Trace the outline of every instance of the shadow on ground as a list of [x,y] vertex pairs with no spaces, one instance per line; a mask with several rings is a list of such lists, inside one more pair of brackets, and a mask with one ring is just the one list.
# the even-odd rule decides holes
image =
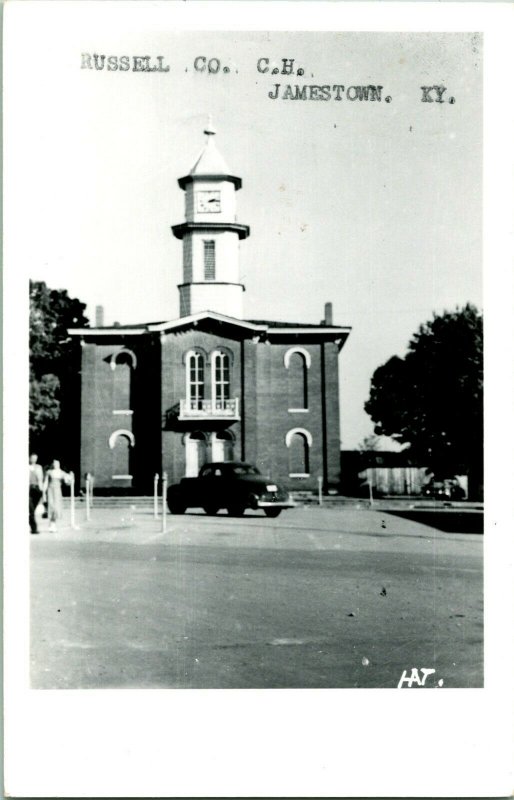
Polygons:
[[386,514],[411,520],[437,529],[443,532],[450,533],[475,534],[484,534],[484,528],[483,511],[470,511],[462,512],[454,511],[401,509],[403,510],[387,510]]

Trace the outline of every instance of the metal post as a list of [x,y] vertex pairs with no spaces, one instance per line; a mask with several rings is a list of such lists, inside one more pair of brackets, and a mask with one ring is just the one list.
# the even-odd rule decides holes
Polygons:
[[91,508],[93,508],[94,502],[94,475],[90,473],[90,504]]
[[373,496],[372,477],[372,469],[370,468],[367,469],[368,474],[369,497],[370,507],[374,504]]
[[167,474],[165,471],[162,476],[162,532],[166,532],[167,512],[166,505],[167,483]]
[[86,475],[86,520],[89,521],[90,519],[90,475],[88,472]]
[[158,517],[158,489],[159,475],[156,473],[154,476],[154,518],[157,519]]
[[76,529],[75,518],[75,477],[73,472],[70,472],[70,524],[72,529]]
[[319,476],[318,475],[317,481],[318,479],[318,501],[320,506],[323,504],[322,493],[323,477]]

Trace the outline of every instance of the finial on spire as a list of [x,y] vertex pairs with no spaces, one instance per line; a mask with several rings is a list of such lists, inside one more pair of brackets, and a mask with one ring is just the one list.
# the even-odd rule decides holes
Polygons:
[[212,116],[210,113],[208,116],[208,122],[206,127],[204,130],[204,132],[208,137],[216,134],[216,131],[213,126]]

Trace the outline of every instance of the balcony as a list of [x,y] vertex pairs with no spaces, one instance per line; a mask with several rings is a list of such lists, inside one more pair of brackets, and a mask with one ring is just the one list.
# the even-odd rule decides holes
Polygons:
[[223,420],[235,421],[240,420],[239,405],[239,398],[234,399],[214,400],[209,399],[197,400],[191,400],[181,399],[180,402],[178,421],[200,420],[212,421]]

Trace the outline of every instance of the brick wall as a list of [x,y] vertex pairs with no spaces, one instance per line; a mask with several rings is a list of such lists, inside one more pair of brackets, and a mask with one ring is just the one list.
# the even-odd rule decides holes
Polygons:
[[[146,490],[148,482],[146,472],[160,471],[160,399],[159,360],[156,356],[156,346],[158,342],[155,337],[103,337],[97,342],[85,342],[82,348],[82,390],[81,401],[82,409],[81,432],[81,485],[84,485],[86,472],[93,474],[97,488]],[[132,474],[132,480],[113,479],[114,470],[113,451],[109,446],[109,437],[118,430],[130,431],[135,437],[135,445],[130,451],[127,466],[127,474]],[[137,367],[130,369],[124,366],[118,375],[111,368],[111,357],[125,348],[131,350],[136,357]],[[120,408],[120,398],[124,399],[125,408]],[[115,393],[115,380],[119,384]],[[121,386],[126,380],[127,386]],[[133,412],[124,414],[115,412]]]
[[[325,396],[322,391],[322,366],[321,349],[323,345],[312,343],[300,345],[310,356],[311,364],[307,371],[308,379],[308,409],[304,411],[289,411],[288,371],[284,363],[285,352],[298,345],[292,344],[258,344],[251,347],[247,345],[247,369],[255,372],[255,397],[247,402],[246,426],[247,458],[254,461],[260,469],[285,484],[289,489],[314,490],[318,485],[318,476],[324,477],[322,408],[325,397],[327,421],[326,429],[327,475],[329,483],[336,483],[339,471],[339,414],[337,368],[337,346],[325,343]],[[310,452],[308,477],[290,477],[289,452],[286,443],[287,432],[298,427],[309,432],[312,438]],[[253,421],[248,412],[254,407],[256,411]]]

